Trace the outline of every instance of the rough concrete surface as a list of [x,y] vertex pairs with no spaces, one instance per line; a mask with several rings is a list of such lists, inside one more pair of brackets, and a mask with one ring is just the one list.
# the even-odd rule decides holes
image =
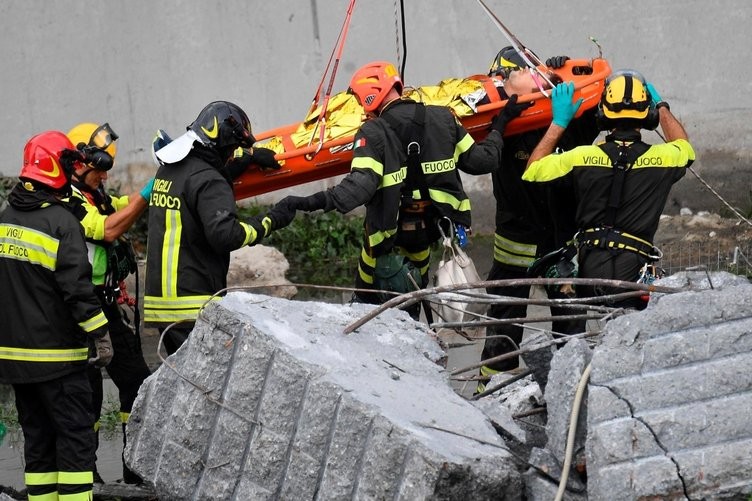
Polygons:
[[589,500],[670,499],[747,499],[752,492],[752,430],[749,411],[752,405],[752,286],[747,279],[723,273],[710,274],[714,289],[709,289],[705,273],[682,273],[661,281],[661,285],[694,287],[706,289],[655,296],[646,310],[617,318],[607,324],[601,344],[594,350],[589,391],[587,456]]
[[340,306],[322,303],[304,303],[244,293],[233,293],[205,309],[187,343],[143,384],[129,421],[126,459],[132,468],[153,484],[162,499],[520,499],[523,484],[503,442],[482,413],[451,391],[445,371],[433,362],[445,356],[428,332],[403,312],[388,311],[350,335],[342,335],[343,327],[371,310],[367,305]]

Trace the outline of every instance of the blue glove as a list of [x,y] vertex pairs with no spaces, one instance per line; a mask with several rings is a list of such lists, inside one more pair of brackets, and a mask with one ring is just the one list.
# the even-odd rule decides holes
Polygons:
[[145,185],[140,192],[140,195],[148,202],[150,198],[154,183],[155,179],[151,178]]
[[645,86],[651,97],[651,103],[653,107],[663,100],[661,98],[654,86],[650,83],[646,83]]
[[565,129],[574,117],[582,103],[584,99],[580,98],[576,102],[572,102],[574,91],[574,82],[570,82],[557,84],[551,94],[553,117],[552,123]]

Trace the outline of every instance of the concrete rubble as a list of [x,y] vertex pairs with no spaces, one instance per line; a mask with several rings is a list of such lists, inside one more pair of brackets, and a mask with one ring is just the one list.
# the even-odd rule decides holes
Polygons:
[[[452,391],[446,372],[436,362],[446,358],[432,334],[400,311],[387,311],[348,336],[341,334],[343,327],[370,311],[370,306],[298,302],[234,292],[206,309],[188,343],[153,375],[142,388],[129,422],[127,459],[131,467],[154,485],[161,499],[555,499],[566,460],[574,396],[587,368],[592,371],[579,408],[563,500],[704,499],[748,499],[752,491],[752,324],[752,285],[747,279],[726,273],[684,272],[662,280],[661,285],[693,289],[675,294],[654,294],[646,311],[628,313],[605,324],[600,338],[574,339],[555,350],[541,350],[523,360],[534,373],[472,404]],[[492,387],[510,376],[498,373],[488,384]]]
[[752,286],[747,279],[725,273],[684,272],[659,282],[666,286],[702,288],[706,290],[655,296],[647,310],[615,319],[607,325],[602,341],[593,353],[587,424],[588,491],[590,499],[748,499],[752,491],[752,337]]
[[445,356],[432,336],[404,312],[390,310],[348,336],[341,333],[344,327],[372,309],[367,305],[344,306],[320,303],[304,303],[245,293],[233,293],[205,309],[187,343],[144,383],[129,420],[126,456],[129,466],[154,485],[160,499],[472,499],[521,500],[522,483],[515,461],[485,416],[451,389],[446,371],[432,361]]

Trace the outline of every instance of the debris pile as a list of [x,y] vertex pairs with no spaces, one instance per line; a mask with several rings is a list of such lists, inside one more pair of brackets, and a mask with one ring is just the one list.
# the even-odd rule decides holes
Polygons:
[[[752,492],[752,431],[748,416],[752,401],[752,285],[746,278],[724,273],[683,272],[659,281],[662,286],[687,289],[673,294],[653,294],[647,310],[625,314],[605,323],[600,338],[573,338],[556,350],[548,344],[524,357],[529,375],[472,404],[451,390],[446,371],[439,363],[446,358],[432,332],[399,311],[387,311],[346,336],[342,328],[371,311],[371,306],[304,303],[238,292],[206,307],[188,342],[143,385],[129,422],[126,458],[130,466],[154,486],[161,499],[484,499],[573,500],[747,498]],[[487,386],[494,386],[510,376],[498,373]],[[544,345],[545,339],[530,338],[526,346]]]
[[129,419],[126,458],[130,467],[153,485],[160,499],[458,499],[520,499],[522,487],[520,474],[502,439],[480,411],[451,390],[446,371],[434,362],[445,355],[429,332],[402,311],[387,312],[350,335],[341,334],[344,327],[370,310],[367,305],[344,306],[313,302],[305,303],[236,292],[206,307],[187,343],[144,383]]

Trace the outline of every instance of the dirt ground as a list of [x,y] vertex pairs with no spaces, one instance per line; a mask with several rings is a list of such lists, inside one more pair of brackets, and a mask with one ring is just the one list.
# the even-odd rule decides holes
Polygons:
[[725,246],[743,245],[752,241],[752,225],[745,222],[738,218],[723,218],[717,214],[700,212],[695,214],[668,216],[662,216],[656,236],[656,243],[661,245],[670,244],[676,244],[682,242],[694,242],[713,241]]

